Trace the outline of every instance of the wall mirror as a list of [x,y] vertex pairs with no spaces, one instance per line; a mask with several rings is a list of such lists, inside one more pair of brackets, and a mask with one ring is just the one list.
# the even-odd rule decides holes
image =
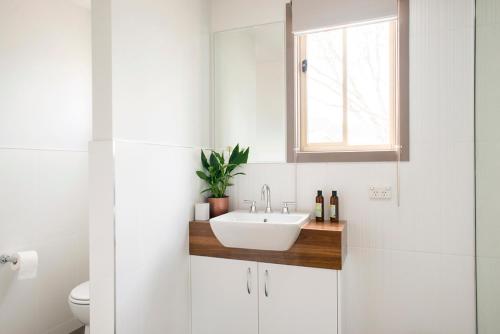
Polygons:
[[214,33],[214,87],[213,91],[214,97],[213,135],[214,147],[219,149],[238,144],[251,147],[251,152],[249,162],[286,162],[286,101],[285,78],[285,32],[284,23],[280,22]]

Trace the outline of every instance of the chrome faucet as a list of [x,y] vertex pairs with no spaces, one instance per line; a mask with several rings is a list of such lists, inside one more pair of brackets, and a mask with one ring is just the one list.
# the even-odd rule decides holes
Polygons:
[[270,187],[266,184],[265,183],[262,187],[261,192],[261,199],[266,201],[266,204],[265,213],[270,213],[272,212],[271,205],[271,194]]

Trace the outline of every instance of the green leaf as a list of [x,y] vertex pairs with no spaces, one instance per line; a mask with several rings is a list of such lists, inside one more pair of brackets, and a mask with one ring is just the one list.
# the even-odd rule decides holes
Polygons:
[[235,164],[235,161],[239,153],[239,144],[237,144],[235,148],[232,151],[230,155],[230,157],[228,163],[231,164]]
[[203,190],[202,193],[211,192],[211,197],[220,198],[224,197],[227,187],[234,185],[229,181],[237,175],[246,175],[243,173],[233,173],[234,170],[248,161],[249,148],[242,150],[238,143],[230,153],[226,164],[224,152],[211,151],[208,160],[204,151],[202,149],[200,156],[203,169],[196,171],[197,176],[205,181],[209,188]]
[[230,173],[238,167],[248,161],[249,149],[249,148],[242,150],[239,149],[239,143],[235,148],[231,154],[231,155],[228,167],[228,172]]
[[202,165],[204,169],[208,170],[209,166],[209,164],[207,160],[206,156],[203,150],[201,150],[201,159]]
[[224,165],[225,161],[223,153],[214,152],[220,164],[220,165]]
[[248,161],[249,153],[249,147],[243,152],[242,156],[243,154],[243,157],[241,163],[244,164],[245,162],[245,165]]
[[217,152],[212,151],[209,158],[210,164],[212,167],[216,168],[220,168],[220,164],[219,160],[217,156]]
[[209,177],[202,171],[196,171],[196,173],[200,179],[201,178],[203,180],[208,181],[209,179]]
[[238,157],[237,163],[240,165],[246,163],[247,163],[249,151],[248,147],[247,149],[240,151]]

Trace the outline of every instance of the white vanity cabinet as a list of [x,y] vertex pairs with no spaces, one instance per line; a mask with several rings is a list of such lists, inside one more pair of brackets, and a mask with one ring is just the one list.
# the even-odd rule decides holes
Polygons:
[[258,270],[256,262],[223,259],[207,257],[191,256],[191,281],[192,315],[192,334],[258,334]]
[[263,263],[195,256],[191,256],[192,314],[192,334],[302,334],[306,333],[317,334],[337,334],[337,271],[335,270]]
[[280,265],[264,263],[258,263],[259,277],[259,334],[337,334],[337,277],[338,271],[334,270],[285,265]]

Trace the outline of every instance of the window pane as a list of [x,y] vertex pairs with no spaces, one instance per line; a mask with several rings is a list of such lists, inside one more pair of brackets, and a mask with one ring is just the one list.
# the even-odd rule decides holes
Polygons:
[[348,145],[387,145],[391,143],[391,123],[393,98],[390,89],[392,77],[391,72],[393,65],[390,43],[391,22],[381,22],[347,29],[346,39],[347,47],[347,77],[348,83],[347,87],[348,107]]
[[307,78],[307,143],[342,143],[343,139],[343,112],[342,71],[342,30],[333,30],[331,31],[311,34],[307,36],[307,59],[308,63]]

